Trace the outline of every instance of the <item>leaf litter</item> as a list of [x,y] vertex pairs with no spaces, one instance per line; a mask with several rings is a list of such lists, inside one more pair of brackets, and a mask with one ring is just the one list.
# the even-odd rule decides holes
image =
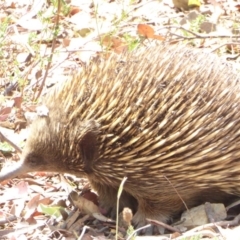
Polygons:
[[[106,58],[112,52],[118,54],[145,45],[153,46],[160,41],[168,41],[172,43],[187,42],[194,47],[218,54],[222,58],[227,59],[239,69],[239,54],[240,6],[237,0],[219,1],[215,0],[207,1],[168,0],[158,1],[103,1],[73,0],[63,4],[59,12],[56,3],[43,0],[26,1],[18,0],[7,0],[0,3],[0,57],[1,61],[0,72],[0,85],[1,89],[0,108],[0,122],[1,142],[0,147],[1,165],[13,164],[19,157],[17,146],[23,147],[27,134],[27,126],[37,112],[37,106],[41,106],[41,96],[45,95],[57,82],[63,82],[74,72],[96,57]],[[51,173],[35,173],[0,183],[0,239],[113,239],[115,234],[115,222],[103,215],[104,211],[98,206],[97,195],[89,190],[86,180],[67,175],[62,176]],[[183,216],[194,225],[192,230],[182,222],[173,226],[164,226],[171,231],[164,236],[158,236],[158,239],[240,239],[238,215],[231,221],[225,221],[214,216],[224,215],[226,211],[223,205],[217,210],[212,206],[201,205],[199,210],[191,210]],[[125,239],[133,233],[134,229],[127,233],[130,228],[131,215],[120,228],[118,238]],[[200,215],[200,210],[205,220],[199,224],[192,221],[193,217]],[[151,239],[155,237],[138,236],[134,239],[141,238]],[[59,23],[57,31],[53,31],[55,22]],[[47,114],[46,109],[39,114]],[[49,66],[49,59],[52,54],[52,60]],[[124,218],[128,215],[126,209]],[[209,219],[213,220],[217,223],[212,223]],[[56,13],[60,16],[57,20]]]

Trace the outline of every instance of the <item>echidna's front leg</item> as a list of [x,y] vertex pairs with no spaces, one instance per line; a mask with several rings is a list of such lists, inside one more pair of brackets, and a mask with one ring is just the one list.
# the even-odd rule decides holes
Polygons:
[[[137,229],[144,226],[148,224],[148,223],[146,219],[156,220],[164,223],[169,222],[173,214],[173,209],[181,208],[182,207],[182,203],[180,202],[176,204],[179,206],[173,205],[175,201],[164,202],[159,199],[154,199],[156,200],[150,199],[138,199],[138,209],[136,213],[133,218],[133,223],[135,227],[135,229]],[[158,230],[160,233],[164,233],[164,229],[161,227],[159,227]],[[152,233],[145,229],[145,230],[141,232],[145,232]]]
[[[109,189],[108,194],[110,195],[105,195],[99,194],[100,206],[108,211],[108,213],[110,213],[111,218],[114,219],[115,219],[116,215],[117,205],[117,191],[114,191],[112,188],[111,191]],[[122,192],[122,194],[119,203],[119,212],[121,212],[125,206],[129,208],[134,212],[136,212],[137,206],[137,201],[132,196],[125,192]]]
[[[111,218],[115,219],[116,215],[117,197],[117,195],[118,189],[104,185],[92,182],[92,186],[97,192],[99,196],[100,207],[104,209],[106,212],[110,214]],[[119,211],[122,211],[124,207],[128,207],[134,212],[136,212],[137,206],[138,205],[136,199],[125,191],[123,191],[120,198],[119,207]]]

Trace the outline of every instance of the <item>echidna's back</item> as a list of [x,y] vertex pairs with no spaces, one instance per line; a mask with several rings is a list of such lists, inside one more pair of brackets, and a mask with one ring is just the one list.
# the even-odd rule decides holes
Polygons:
[[[196,170],[195,178],[201,177],[202,183],[207,173],[213,172],[221,175],[219,164],[223,162],[230,167],[239,158],[240,154],[238,150],[240,122],[240,113],[239,109],[240,97],[239,75],[235,74],[232,67],[221,61],[215,56],[181,47],[169,46],[162,46],[150,49],[123,56],[115,56],[104,62],[93,63],[78,76],[65,86],[65,90],[60,91],[54,96],[57,100],[61,99],[59,107],[66,113],[66,121],[74,126],[79,122],[92,119],[101,125],[101,138],[103,142],[101,156],[119,160],[113,164],[126,164],[129,171],[137,169],[141,172],[144,166],[144,171],[148,170],[160,169],[170,173],[184,168],[184,172]],[[52,95],[49,100],[54,103]],[[182,178],[179,176],[171,176],[175,178]]]

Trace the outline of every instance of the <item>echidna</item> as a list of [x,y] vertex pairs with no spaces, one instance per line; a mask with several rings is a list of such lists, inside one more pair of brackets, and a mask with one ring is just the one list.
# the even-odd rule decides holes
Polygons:
[[144,224],[146,218],[165,221],[185,209],[183,201],[190,207],[205,201],[222,201],[230,195],[240,195],[239,167],[240,149],[240,76],[233,69],[214,55],[192,50],[186,47],[164,45],[152,48],[119,56],[113,56],[106,61],[93,63],[62,86],[57,87],[43,100],[49,111],[48,116],[39,116],[33,123],[21,160],[14,170],[0,175],[0,181],[26,172],[45,171],[68,173],[88,178],[92,186],[98,193],[104,206],[115,208],[117,191],[123,178],[127,176],[122,199],[122,206],[131,204],[137,200],[137,210],[133,220],[137,226]]

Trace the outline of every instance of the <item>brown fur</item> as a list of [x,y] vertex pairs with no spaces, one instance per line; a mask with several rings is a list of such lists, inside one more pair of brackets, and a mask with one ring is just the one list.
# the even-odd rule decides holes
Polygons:
[[185,48],[169,46],[158,47],[125,55],[120,57],[114,56],[105,62],[94,63],[63,86],[57,87],[48,96],[44,101],[49,110],[49,117],[40,117],[32,124],[30,136],[26,144],[19,170],[0,176],[0,180],[11,177],[26,171],[53,171],[74,174],[78,176],[87,177],[92,185],[98,192],[103,205],[115,208],[117,191],[123,177],[127,177],[122,200],[122,206],[137,206],[137,211],[134,217],[135,224],[140,225],[145,224],[145,217],[166,221],[176,214],[184,210],[184,205],[178,194],[182,197],[188,208],[204,201],[221,201],[228,198],[229,194],[240,195],[239,167],[240,149],[240,98],[239,75],[233,72],[232,68],[221,62],[214,55],[202,53]]

